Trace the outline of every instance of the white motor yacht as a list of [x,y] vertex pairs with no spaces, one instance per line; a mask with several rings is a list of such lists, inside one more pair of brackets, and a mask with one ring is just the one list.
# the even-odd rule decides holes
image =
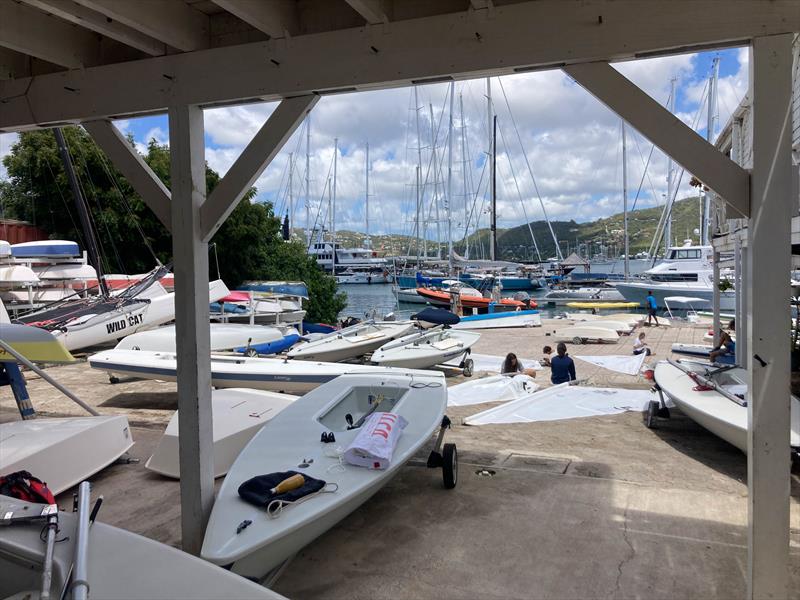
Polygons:
[[[664,260],[653,268],[644,272],[640,280],[617,282],[613,284],[627,301],[637,302],[644,306],[646,298],[651,291],[660,308],[666,308],[665,297],[674,296],[694,297],[711,302],[715,283],[713,279],[713,250],[711,246],[693,245],[691,240],[685,240],[684,245],[670,248]],[[731,310],[735,309],[735,294],[733,288],[720,292],[720,310]]]

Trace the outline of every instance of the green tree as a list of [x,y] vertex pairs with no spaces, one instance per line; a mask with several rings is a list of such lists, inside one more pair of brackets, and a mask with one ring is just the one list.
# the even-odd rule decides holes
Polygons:
[[[333,278],[325,274],[307,254],[302,244],[283,242],[280,236],[280,221],[274,216],[271,203],[253,203],[256,191],[253,187],[211,239],[210,277],[220,276],[232,290],[246,280],[287,279],[306,281],[309,289],[308,319],[333,322],[346,303],[344,294],[337,294]],[[106,272],[139,273],[151,269],[156,262],[169,263],[172,253],[172,237],[82,128],[66,127],[64,133],[78,178],[90,208],[91,215],[103,252]],[[73,239],[85,246],[71,195],[52,131],[24,132],[3,161],[9,176],[8,182],[0,182],[0,216],[30,221],[47,231],[52,239]],[[170,162],[169,147],[150,140],[144,159],[157,176],[170,188]],[[219,173],[206,166],[206,182],[209,193],[220,181]]]

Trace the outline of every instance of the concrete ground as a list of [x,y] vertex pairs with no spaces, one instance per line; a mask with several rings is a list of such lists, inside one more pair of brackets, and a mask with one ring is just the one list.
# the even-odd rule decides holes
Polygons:
[[[696,598],[745,596],[747,530],[746,459],[742,453],[679,414],[652,431],[644,427],[638,413],[554,422],[466,427],[461,419],[488,407],[483,405],[448,409],[454,425],[447,437],[458,444],[460,459],[458,487],[445,491],[439,470],[426,470],[422,454],[372,499],[298,555],[277,582],[275,590],[291,598]],[[134,427],[133,456],[142,459],[139,464],[115,464],[92,478],[95,493],[106,497],[99,519],[170,544],[179,545],[179,485],[143,468],[176,404],[174,384],[150,381],[130,381],[110,386],[104,374],[80,364],[50,369],[50,373],[104,413],[127,414]],[[538,357],[549,331],[545,328],[484,332],[476,352]],[[672,341],[699,342],[704,328],[653,328],[644,330],[659,359],[667,356]],[[81,414],[43,382],[31,376],[29,388],[37,410],[46,415]],[[793,590],[800,591],[800,478],[795,474],[792,481],[791,562]],[[618,375],[578,362],[578,373],[594,385],[649,386],[642,378]],[[632,338],[616,345],[571,347],[570,353],[629,354]],[[0,420],[14,419],[14,405],[7,388],[0,388]],[[62,507],[71,504],[70,492],[58,497]]]

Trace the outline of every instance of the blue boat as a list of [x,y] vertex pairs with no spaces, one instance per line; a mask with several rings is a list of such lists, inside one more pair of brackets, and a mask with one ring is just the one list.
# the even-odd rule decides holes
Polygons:
[[260,282],[252,281],[248,281],[238,287],[238,290],[244,291],[263,292],[301,297],[308,300],[308,290],[306,284],[302,282],[289,282],[267,281]]
[[233,350],[238,353],[246,353],[249,351],[253,351],[259,355],[264,355],[277,354],[290,348],[300,340],[300,335],[296,333],[289,333],[282,338],[274,341],[255,344],[252,344],[248,347],[240,347]]
[[59,258],[63,259],[68,258],[80,257],[81,253],[78,244],[72,241],[58,240],[44,240],[42,241],[26,242],[11,245],[11,252],[13,257],[22,259],[43,258]]

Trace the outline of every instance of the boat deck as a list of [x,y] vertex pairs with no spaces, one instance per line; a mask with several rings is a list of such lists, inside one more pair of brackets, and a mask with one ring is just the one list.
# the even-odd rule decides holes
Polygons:
[[[448,438],[458,444],[460,456],[459,486],[453,491],[443,490],[440,472],[426,469],[422,455],[371,500],[298,555],[277,582],[275,590],[290,598],[421,598],[642,597],[744,597],[747,535],[746,458],[741,452],[678,414],[655,430],[646,430],[638,413],[550,422],[476,427],[461,426],[462,418],[486,408],[487,404],[448,409],[455,425]],[[105,414],[127,414],[135,428],[132,455],[141,459],[139,464],[117,464],[94,476],[95,493],[106,496],[99,519],[170,544],[179,544],[179,484],[143,469],[177,403],[174,384],[151,381],[129,381],[109,386],[104,374],[82,363],[52,369],[51,374]],[[484,331],[474,351],[495,354],[512,350],[520,356],[539,357],[553,327],[564,326],[548,322],[538,329]],[[673,342],[700,343],[706,327],[645,328],[657,359],[667,357]],[[80,415],[80,410],[33,376],[28,387],[37,409],[43,415]],[[620,375],[577,361],[578,376],[594,386],[650,387],[644,378]],[[800,477],[797,470],[792,480],[791,545],[793,589],[800,589]],[[630,354],[633,337],[615,344],[570,346],[570,354]],[[0,398],[0,420],[16,419],[14,403],[5,387]],[[71,492],[58,497],[61,506],[71,505]],[[447,379],[451,385],[462,380],[460,376]]]

